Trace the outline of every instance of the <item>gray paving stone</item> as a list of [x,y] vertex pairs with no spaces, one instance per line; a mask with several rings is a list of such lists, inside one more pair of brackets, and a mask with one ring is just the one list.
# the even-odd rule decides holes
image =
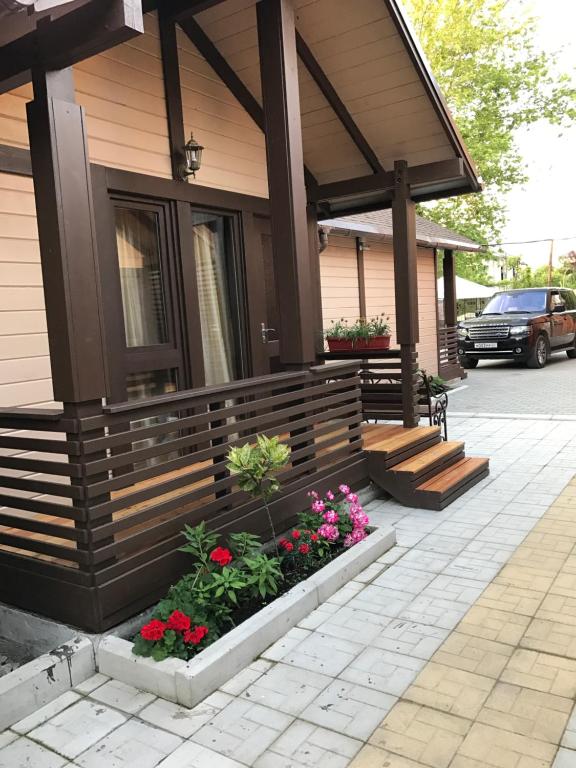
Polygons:
[[254,768],[299,768],[304,766],[308,768],[345,768],[361,748],[362,743],[349,737],[301,720],[293,723],[288,729],[254,764]]
[[428,624],[439,628],[448,629],[452,629],[457,625],[468,609],[469,605],[462,603],[456,603],[449,599],[430,596],[423,593],[414,599],[400,614],[399,618],[424,624]]
[[111,733],[81,755],[74,761],[83,768],[155,768],[162,760],[179,747],[182,741],[179,737],[145,723],[132,719]]
[[418,544],[418,549],[424,551],[456,556],[468,545],[470,539],[459,538],[440,534],[433,532],[422,539]]
[[452,555],[428,552],[415,547],[403,557],[402,562],[403,567],[409,567],[418,570],[433,573],[440,573],[448,566],[453,559]]
[[234,700],[233,696],[218,691],[196,706],[190,709],[159,698],[143,709],[139,714],[139,718],[157,727],[183,738],[188,738],[214,717],[217,713]]
[[89,694],[97,688],[110,680],[109,676],[99,673],[97,673],[74,687],[74,690],[82,694]]
[[332,615],[319,627],[319,631],[323,634],[365,645],[369,645],[385,626],[390,622],[391,618],[380,613],[356,608],[353,603],[340,608],[336,613]]
[[354,738],[366,741],[398,699],[394,696],[338,679],[331,682],[322,692],[303,712],[300,717],[305,720]]
[[340,675],[340,679],[396,696],[401,696],[417,675],[426,662],[425,660],[397,653],[382,650],[374,647],[366,649],[345,668]]
[[279,640],[271,646],[262,654],[262,658],[272,662],[279,661],[285,657],[285,655],[305,639],[311,635],[311,630],[300,627],[295,627],[288,632]]
[[126,717],[118,712],[98,702],[85,699],[71,706],[47,722],[41,725],[30,733],[31,738],[47,747],[52,749],[69,758],[74,759],[109,733],[120,726],[126,721]]
[[444,574],[440,574],[420,593],[424,597],[433,597],[438,599],[449,600],[470,605],[476,601],[483,591],[489,582],[488,580],[482,581],[475,579],[470,579],[463,577]]
[[420,593],[434,578],[434,573],[419,570],[408,566],[404,559],[400,563],[393,565],[389,568],[373,582],[374,585],[415,595]]
[[154,700],[155,696],[149,693],[141,691],[131,686],[117,680],[112,680],[95,689],[90,695],[91,698],[113,707],[129,714],[135,714]]
[[426,660],[430,659],[447,637],[450,630],[404,619],[393,619],[380,633],[373,641],[372,646],[385,650],[403,654]]
[[245,699],[236,699],[191,737],[193,741],[231,758],[251,766],[289,726],[293,722],[293,717],[254,703]]
[[318,695],[325,688],[330,684],[333,678],[307,669],[303,669],[287,664],[277,664],[243,692],[242,697],[253,702],[290,715],[298,716]]
[[372,612],[392,618],[398,615],[412,600],[414,596],[410,593],[397,590],[389,589],[372,584],[368,586],[351,601],[349,605],[351,607],[369,612]]
[[49,750],[25,737],[21,737],[13,741],[7,746],[0,750],[0,768],[62,768],[67,763],[67,759]]
[[463,553],[454,559],[450,565],[444,570],[443,575],[453,576],[458,577],[485,582],[491,581],[501,568],[501,564],[497,562],[487,561],[483,559],[470,556],[465,550]]
[[63,694],[17,723],[11,726],[11,729],[17,733],[24,735],[64,710],[68,707],[80,700],[81,696],[73,691],[68,691]]
[[310,636],[286,654],[284,662],[299,668],[335,677],[361,652],[364,646],[359,643],[327,635],[317,631]]
[[186,742],[179,747],[168,757],[159,764],[157,768],[246,768],[244,764],[220,754],[202,745],[191,742]]
[[558,752],[554,761],[552,768],[576,768],[576,751],[575,751],[561,747]]
[[341,608],[337,604],[331,603],[324,603],[298,623],[298,628],[309,630],[315,630],[331,615],[337,612]]
[[246,688],[257,680],[265,672],[271,668],[273,662],[262,658],[259,658],[232,678],[220,688],[220,691],[235,696],[240,695]]

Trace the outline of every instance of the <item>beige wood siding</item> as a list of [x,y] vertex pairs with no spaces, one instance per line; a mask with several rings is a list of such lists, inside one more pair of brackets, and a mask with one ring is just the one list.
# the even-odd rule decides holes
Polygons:
[[51,402],[53,397],[39,250],[32,179],[13,175],[0,174],[0,407],[35,405]]
[[[320,255],[324,327],[328,326],[331,320],[343,317],[352,321],[359,316],[357,264],[354,238],[330,234],[328,248]],[[396,344],[395,335],[395,302],[393,253],[391,244],[365,238],[369,248],[364,252],[367,313],[369,317],[384,314],[388,316],[392,331],[392,345]],[[418,248],[418,284],[420,339],[418,350],[420,366],[433,375],[438,372],[437,352],[437,334],[434,255],[433,250],[428,248]]]

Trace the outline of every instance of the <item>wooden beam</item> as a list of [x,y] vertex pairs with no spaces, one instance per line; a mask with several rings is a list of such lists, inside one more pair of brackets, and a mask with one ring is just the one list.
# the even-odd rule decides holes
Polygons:
[[396,332],[396,337],[401,350],[401,360],[403,423],[405,427],[417,426],[419,419],[417,408],[417,395],[415,381],[415,371],[417,364],[416,345],[419,339],[416,226],[415,205],[411,198],[411,192],[408,180],[408,167],[406,161],[396,161],[394,172],[395,178],[394,197],[392,205]]
[[[395,184],[395,173],[391,171],[383,171],[370,175],[331,183],[318,186],[315,199],[319,202],[328,201],[332,199],[378,192],[393,191]],[[464,174],[463,163],[462,159],[452,159],[415,166],[408,166],[407,171],[408,183],[413,190],[418,187],[456,180],[466,181]]]
[[338,95],[334,87],[314,56],[301,34],[297,32],[296,37],[297,51],[300,58],[319,89],[345,128],[354,143],[367,163],[372,169],[374,173],[384,172],[384,169],[375,153],[358,127],[352,116]]
[[[248,113],[257,126],[264,132],[265,128],[264,110],[252,94],[226,60],[195,19],[190,17],[180,21],[180,26],[184,32],[241,105]],[[309,170],[305,168],[306,186],[310,194],[316,196],[317,183],[315,178]]]
[[167,18],[164,11],[159,9],[159,26],[164,88],[166,104],[172,175],[174,180],[182,180],[181,169],[185,163],[184,146],[186,142],[185,136],[179,62],[177,43],[176,22]]
[[32,168],[29,150],[21,148],[4,145],[0,145],[0,173],[28,176],[32,176]]
[[449,249],[445,249],[443,259],[444,306],[444,326],[453,327],[457,325],[457,311],[456,278],[454,256],[453,251]]
[[99,0],[88,3],[53,20],[48,16],[40,19],[35,30],[3,46],[0,52],[0,94],[14,87],[14,82],[20,82],[34,66],[46,71],[63,69],[134,37],[144,31],[141,0]]
[[260,53],[260,68],[265,118],[265,130],[273,241],[273,258],[279,304],[280,332],[280,360],[286,366],[301,366],[315,360],[313,292],[311,286],[310,262],[303,157],[294,11],[290,0],[265,0],[257,3],[258,36]]
[[74,90],[71,68],[57,72],[37,72],[34,81],[34,100],[27,104],[29,134],[51,362],[54,399],[70,403],[97,400],[107,395],[103,314],[87,138],[84,109],[74,103]]
[[363,238],[356,237],[355,240],[356,244],[357,266],[358,289],[359,307],[359,316],[363,318],[367,317],[366,287],[365,276],[364,242]]

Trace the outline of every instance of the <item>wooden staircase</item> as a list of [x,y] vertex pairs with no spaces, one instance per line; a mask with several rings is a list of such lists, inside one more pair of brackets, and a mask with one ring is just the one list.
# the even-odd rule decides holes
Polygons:
[[489,474],[489,460],[485,458],[469,458],[465,456],[463,441],[441,441],[440,427],[418,427],[407,429],[399,426],[381,425],[369,425],[364,428],[364,446],[368,459],[368,467],[371,480],[401,503],[411,507],[439,510],[443,509]]

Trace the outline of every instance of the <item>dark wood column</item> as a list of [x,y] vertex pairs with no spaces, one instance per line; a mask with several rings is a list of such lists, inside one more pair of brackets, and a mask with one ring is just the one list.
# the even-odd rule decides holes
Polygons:
[[403,419],[404,427],[417,426],[419,419],[417,411],[418,388],[417,375],[418,365],[416,347],[419,337],[416,228],[415,206],[410,196],[410,189],[407,179],[407,165],[405,161],[396,161],[394,168],[394,192],[392,206],[396,317],[396,337],[401,350],[401,360]]
[[280,333],[280,359],[285,366],[302,366],[315,360],[314,327],[314,293],[311,287],[310,258],[305,188],[294,13],[290,0],[263,0],[257,4],[258,32],[266,141],[268,176],[273,243],[273,258],[279,303]]
[[97,400],[107,394],[103,324],[91,181],[84,110],[74,102],[74,86],[71,68],[58,71],[34,73],[34,100],[27,105],[28,123],[42,266],[54,394],[55,399],[70,403]]
[[454,255],[452,250],[445,249],[443,259],[444,304],[444,325],[448,327],[453,327],[457,325],[457,314],[456,281]]
[[315,204],[308,204],[307,209],[308,233],[309,245],[310,267],[311,292],[313,307],[313,315],[315,348],[317,353],[322,353],[324,349],[323,324],[322,296],[321,283],[320,256],[320,249],[318,225],[318,217]]

